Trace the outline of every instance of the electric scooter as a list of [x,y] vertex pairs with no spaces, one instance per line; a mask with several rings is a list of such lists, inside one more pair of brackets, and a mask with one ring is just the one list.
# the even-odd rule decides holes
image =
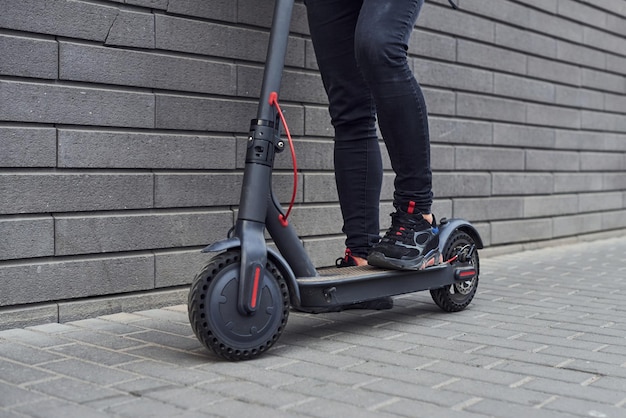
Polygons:
[[[479,259],[477,249],[484,248],[479,233],[469,222],[461,219],[442,219],[438,227],[443,263],[420,271],[387,270],[370,266],[316,269],[306,252],[302,243],[288,219],[292,206],[285,212],[274,195],[271,186],[274,156],[288,147],[281,136],[281,125],[287,135],[293,156],[293,143],[278,100],[294,0],[276,0],[263,81],[257,113],[250,126],[238,217],[227,238],[204,248],[203,252],[216,253],[193,279],[188,296],[188,315],[194,333],[205,347],[227,360],[245,360],[255,358],[267,351],[279,338],[284,330],[291,309],[312,313],[338,312],[352,305],[384,297],[429,290],[435,303],[446,312],[461,311],[469,305],[476,292],[479,279]],[[265,234],[267,230],[278,250],[267,246]],[[297,168],[294,158],[294,198],[297,181]]]

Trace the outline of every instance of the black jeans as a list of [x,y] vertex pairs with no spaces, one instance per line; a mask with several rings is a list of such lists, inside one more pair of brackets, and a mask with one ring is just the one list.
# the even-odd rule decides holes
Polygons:
[[335,133],[334,153],[336,181],[344,223],[343,230],[347,237],[346,245],[354,255],[366,256],[370,246],[379,241],[379,204],[383,170],[376,129],[376,117],[389,154],[395,177],[394,205],[406,212],[409,205],[417,212],[430,213],[432,201],[432,175],[430,167],[430,146],[426,106],[422,92],[407,62],[408,42],[424,0],[305,0],[312,39],[323,82],[329,99],[329,110]]

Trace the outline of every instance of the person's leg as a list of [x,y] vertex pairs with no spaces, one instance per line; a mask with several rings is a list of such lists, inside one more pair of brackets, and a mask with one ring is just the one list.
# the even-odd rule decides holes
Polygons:
[[382,164],[375,122],[375,108],[369,88],[356,64],[354,47],[355,41],[354,36],[363,0],[306,0],[308,19],[317,61],[329,100],[329,110],[335,133],[334,154],[336,183],[344,222],[343,230],[346,235],[346,247],[351,251],[351,255],[360,258],[366,257],[371,246],[379,240],[379,212],[380,192],[382,181]]
[[376,105],[379,125],[389,153],[392,167],[396,175],[394,201],[397,211],[392,217],[392,225],[380,242],[373,247],[368,257],[368,262],[373,265],[389,268],[421,269],[439,262],[441,258],[438,249],[438,231],[431,214],[432,196],[432,175],[430,165],[430,147],[426,106],[422,92],[407,62],[408,41],[424,0],[364,0],[356,31],[355,42],[356,58],[360,69],[371,91]]
[[389,153],[393,169],[396,175],[395,183],[394,204],[402,210],[430,214],[432,202],[432,177],[430,165],[430,148],[427,111],[423,93],[408,64],[407,59],[408,42],[424,0],[364,0],[356,32],[356,56],[359,67],[366,80],[375,100],[379,125]]

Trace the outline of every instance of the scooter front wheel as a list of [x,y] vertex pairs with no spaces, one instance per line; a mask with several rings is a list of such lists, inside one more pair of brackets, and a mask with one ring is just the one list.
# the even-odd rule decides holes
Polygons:
[[430,291],[433,300],[443,310],[449,312],[457,312],[466,308],[471,302],[476,294],[479,278],[479,259],[475,241],[471,236],[461,230],[457,230],[453,232],[444,246],[443,255],[443,260],[457,260],[461,258],[474,267],[476,271],[476,275],[470,280],[460,281],[442,288],[434,289]]
[[267,350],[278,340],[286,324],[289,312],[289,293],[287,285],[279,270],[272,262],[268,260],[260,289],[261,295],[257,310],[252,314],[243,314],[238,308],[238,299],[240,268],[240,250],[229,250],[212,258],[193,280],[188,297],[188,311],[190,323],[196,336],[203,345],[216,354],[228,360],[243,360],[255,358]]

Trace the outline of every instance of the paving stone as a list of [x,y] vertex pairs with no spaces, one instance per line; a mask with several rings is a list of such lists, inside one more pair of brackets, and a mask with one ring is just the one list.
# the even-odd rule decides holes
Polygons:
[[62,325],[54,324],[0,332],[0,416],[93,417],[109,416],[236,417],[253,414],[260,417],[398,417],[417,416],[440,417],[508,417],[622,416],[626,405],[626,326],[621,291],[626,279],[625,238],[614,238],[482,258],[479,291],[468,309],[453,314],[440,311],[427,292],[398,296],[393,311],[355,311],[315,315],[293,312],[281,338],[264,357],[248,362],[225,362],[208,352],[191,334],[185,305],[135,312],[126,312]]
[[62,375],[89,382],[101,386],[107,386],[136,378],[136,375],[121,370],[117,370],[112,368],[98,365],[79,360],[68,359],[62,361],[50,363],[40,366],[44,369],[54,372],[58,375]]
[[28,385],[29,389],[43,394],[73,402],[80,403],[92,401],[118,395],[119,393],[113,390],[107,388],[82,381],[62,377],[52,380]]

